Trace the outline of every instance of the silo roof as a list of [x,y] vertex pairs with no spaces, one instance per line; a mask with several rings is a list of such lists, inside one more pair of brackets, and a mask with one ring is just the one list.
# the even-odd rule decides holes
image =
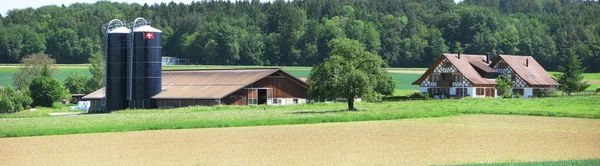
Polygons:
[[142,26],[134,28],[134,32],[153,32],[159,33],[163,32],[159,30],[148,25],[143,25],[145,26]]
[[118,27],[120,28],[116,28],[110,31],[109,33],[130,33],[130,29],[129,29],[125,27]]

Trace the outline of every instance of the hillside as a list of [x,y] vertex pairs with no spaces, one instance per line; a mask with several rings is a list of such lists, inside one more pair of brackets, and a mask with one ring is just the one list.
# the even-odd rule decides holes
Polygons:
[[0,18],[0,63],[18,63],[21,57],[38,52],[50,54],[59,63],[87,63],[88,56],[101,52],[101,25],[114,18],[131,21],[140,16],[152,21],[152,25],[163,31],[163,55],[190,59],[192,64],[244,65],[313,66],[328,56],[327,42],[336,37],[346,37],[358,40],[370,51],[378,54],[392,67],[427,67],[441,52],[456,52],[464,49],[464,53],[481,54],[509,54],[532,55],[549,71],[557,70],[558,60],[570,50],[575,51],[589,72],[600,72],[600,54],[600,2],[573,0],[536,0],[520,1],[498,0],[466,0],[457,4],[450,0],[298,0],[290,2],[280,1],[265,3],[255,0],[246,2],[214,1],[194,2],[190,4],[163,3],[159,4],[132,4],[101,1],[93,4],[77,3],[66,6],[46,6],[35,9],[12,10],[5,16]]

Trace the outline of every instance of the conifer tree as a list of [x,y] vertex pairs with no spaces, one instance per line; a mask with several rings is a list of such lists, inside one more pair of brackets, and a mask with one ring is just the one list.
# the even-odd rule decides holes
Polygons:
[[570,95],[574,92],[579,92],[583,91],[590,86],[587,82],[582,81],[583,79],[583,73],[585,68],[581,66],[581,61],[577,57],[574,51],[569,51],[566,57],[561,58],[561,62],[558,69],[561,73],[553,75],[557,78],[558,83],[560,83],[559,90],[560,90]]

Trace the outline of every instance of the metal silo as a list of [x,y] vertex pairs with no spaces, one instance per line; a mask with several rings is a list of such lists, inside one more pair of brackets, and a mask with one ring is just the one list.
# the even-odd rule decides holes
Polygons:
[[132,24],[130,36],[131,44],[131,49],[129,53],[129,64],[130,66],[129,71],[130,77],[129,84],[131,88],[129,90],[130,108],[154,108],[155,102],[150,98],[161,91],[161,80],[162,64],[161,66],[162,50],[161,42],[162,36],[162,32],[155,28],[151,27],[149,22],[142,18],[137,18]]
[[105,112],[108,112],[125,109],[127,105],[127,95],[126,91],[127,85],[127,65],[129,33],[130,31],[120,20],[111,20],[107,26],[105,26],[105,45],[106,67],[105,94]]

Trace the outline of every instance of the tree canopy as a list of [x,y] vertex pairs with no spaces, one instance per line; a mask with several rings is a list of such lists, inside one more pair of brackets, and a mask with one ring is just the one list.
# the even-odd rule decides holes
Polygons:
[[19,69],[17,73],[14,74],[13,79],[13,84],[19,89],[24,88],[28,88],[34,77],[41,76],[45,76],[52,77],[55,72],[57,67],[54,59],[50,58],[48,55],[44,54],[37,53],[37,54],[28,55],[22,59],[22,65]]
[[331,56],[322,63],[314,67],[311,71],[308,81],[311,95],[318,100],[325,98],[333,99],[339,97],[347,98],[348,106],[348,110],[355,110],[354,103],[354,99],[359,98],[366,100],[373,99],[374,95],[380,94],[385,95],[391,95],[395,86],[395,82],[385,69],[386,65],[384,61],[378,56],[370,52],[366,51],[365,47],[356,40],[352,40],[347,38],[335,38],[329,42],[330,54]]
[[114,18],[127,22],[143,16],[152,22],[153,26],[163,31],[163,55],[190,59],[190,63],[199,64],[255,65],[292,65],[313,66],[328,58],[330,51],[327,45],[333,38],[344,37],[359,41],[366,50],[380,56],[390,67],[426,67],[443,52],[458,50],[456,43],[461,43],[462,52],[472,54],[508,54],[531,55],[548,70],[557,70],[561,57],[567,56],[569,50],[575,49],[587,72],[600,72],[600,40],[600,5],[599,1],[551,0],[528,0],[524,1],[502,0],[465,0],[457,4],[450,0],[303,0],[286,1],[280,0],[263,3],[257,0],[247,1],[210,1],[188,3],[133,4],[104,1],[93,3],[75,3],[64,7],[54,6],[10,10],[0,21],[0,63],[18,63],[24,56],[35,53],[47,53],[59,63],[86,63],[89,57],[101,50],[101,25]]

